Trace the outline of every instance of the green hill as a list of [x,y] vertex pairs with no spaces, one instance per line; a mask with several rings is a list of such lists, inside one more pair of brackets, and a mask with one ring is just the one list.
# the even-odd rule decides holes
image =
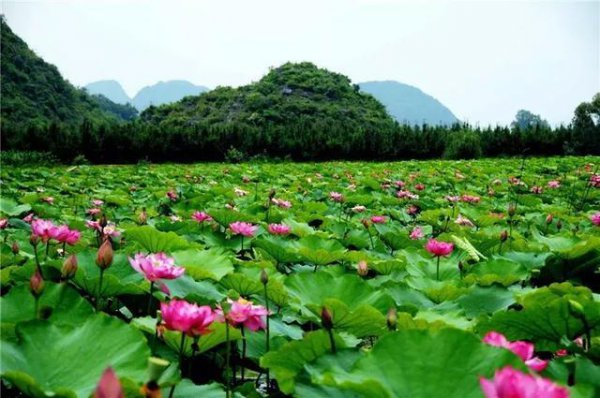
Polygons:
[[102,95],[110,100],[115,103],[120,104],[126,104],[131,102],[131,100],[120,84],[120,83],[114,80],[103,80],[90,83],[85,86],[86,91],[93,95]]
[[2,131],[6,132],[19,126],[28,125],[43,125],[53,122],[57,122],[69,124],[80,124],[83,120],[96,121],[106,121],[115,120],[114,116],[103,111],[97,100],[93,98],[84,91],[75,87],[63,78],[56,67],[46,62],[34,53],[10,28],[2,17],[1,22],[1,95],[2,104],[1,111]]
[[340,150],[344,153],[350,153],[352,148],[346,147],[352,143],[368,146],[372,135],[385,134],[394,128],[395,122],[386,112],[385,107],[370,95],[363,93],[345,76],[319,68],[312,63],[287,63],[271,70],[258,82],[237,88],[221,87],[200,95],[187,97],[176,103],[148,109],[141,114],[141,119],[147,123],[168,130],[180,130],[205,134],[198,139],[219,140],[219,134],[226,136],[239,136],[239,145],[248,146],[247,140],[254,140],[269,146],[312,148],[320,141],[331,149]]

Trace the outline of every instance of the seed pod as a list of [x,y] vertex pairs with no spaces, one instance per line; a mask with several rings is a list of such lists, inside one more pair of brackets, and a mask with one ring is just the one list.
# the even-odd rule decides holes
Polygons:
[[368,265],[366,261],[361,261],[358,263],[357,270],[359,275],[363,277],[367,276],[369,269]]
[[553,220],[553,216],[552,214],[548,214],[545,221],[547,225],[548,224],[551,224]]
[[397,326],[397,312],[396,308],[392,307],[388,310],[387,314],[386,321],[388,329],[392,331],[396,330]]
[[17,255],[19,253],[20,249],[20,248],[17,242],[16,241],[12,243],[11,250],[14,255]]
[[100,247],[97,254],[96,263],[100,268],[104,270],[108,268],[112,265],[113,260],[114,252],[112,248],[112,245],[109,239],[106,239]]

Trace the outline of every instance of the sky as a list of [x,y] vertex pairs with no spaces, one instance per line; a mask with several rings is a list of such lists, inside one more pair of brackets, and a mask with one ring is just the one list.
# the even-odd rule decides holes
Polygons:
[[118,80],[131,98],[142,87],[166,80],[183,79],[207,87],[244,85],[258,80],[272,67],[290,61],[310,61],[321,67],[347,75],[355,83],[376,80],[394,80],[415,86],[441,101],[461,120],[480,125],[510,124],[518,109],[526,109],[542,116],[554,125],[571,121],[575,107],[600,91],[600,1],[412,1],[390,0],[116,0],[2,1],[2,12],[11,28],[39,55],[59,68],[64,77],[77,86],[104,79]]

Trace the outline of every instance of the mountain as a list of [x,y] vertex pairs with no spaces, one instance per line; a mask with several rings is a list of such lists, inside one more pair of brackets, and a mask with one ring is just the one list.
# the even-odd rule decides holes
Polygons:
[[138,113],[137,109],[133,107],[130,103],[122,104],[113,102],[102,94],[95,94],[91,96],[98,104],[103,111],[112,115],[119,119],[127,121],[132,121],[137,117]]
[[415,87],[394,81],[373,81],[369,82],[359,83],[361,91],[368,93],[372,95],[385,106],[389,114],[402,124],[419,125],[426,123],[430,125],[450,125],[459,121],[448,108],[436,99]]
[[112,80],[103,80],[87,84],[85,88],[89,94],[98,94],[102,95],[110,100],[115,103],[120,104],[126,104],[131,102],[131,100],[122,87],[118,81]]
[[13,130],[19,126],[43,125],[55,122],[78,124],[84,120],[95,121],[105,121],[114,120],[113,116],[103,111],[97,102],[83,90],[75,87],[63,78],[56,67],[46,62],[34,53],[10,28],[3,18],[0,18],[1,36],[0,40],[1,54],[0,58],[1,78],[1,94],[2,105],[1,110],[2,132],[11,134]]
[[152,105],[157,106],[178,101],[187,96],[194,95],[198,95],[209,90],[208,88],[203,86],[197,86],[187,81],[181,80],[171,80],[173,81],[159,82],[151,86],[143,87],[135,96],[132,101],[133,106],[141,111]]

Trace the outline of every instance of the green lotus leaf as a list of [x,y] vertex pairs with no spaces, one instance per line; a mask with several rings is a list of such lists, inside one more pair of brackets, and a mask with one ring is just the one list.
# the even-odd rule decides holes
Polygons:
[[296,242],[297,251],[301,258],[309,263],[316,265],[326,265],[340,260],[344,257],[345,249],[338,241],[318,237],[317,235],[311,235],[303,238]]
[[272,237],[262,237],[253,242],[253,246],[262,250],[278,264],[287,264],[297,262],[299,258],[294,248],[291,247],[285,240]]
[[196,249],[188,249],[188,250],[172,252],[172,255],[175,259],[176,263],[186,269],[186,273],[196,280],[207,279],[211,279],[217,281],[221,280],[224,276],[234,271],[233,265],[228,256],[218,249],[210,249],[206,250]]
[[408,329],[389,334],[381,338],[375,345],[373,350],[357,361],[348,372],[325,372],[315,382],[339,387],[369,398],[376,397],[389,398],[394,397],[427,398],[436,397],[459,398],[480,398],[482,394],[478,377],[491,377],[496,369],[508,365],[524,370],[523,362],[510,351],[486,345],[471,333],[454,329],[424,330]]
[[133,227],[127,228],[125,235],[127,239],[137,243],[145,250],[152,253],[163,252],[169,253],[177,250],[181,250],[190,248],[193,245],[185,239],[173,232],[161,232],[151,226],[143,226],[139,227]]
[[242,296],[246,297],[255,294],[263,292],[263,287],[259,280],[251,278],[245,275],[236,273],[225,276],[220,282],[221,284],[226,290],[232,289],[239,293]]
[[495,283],[499,283],[505,286],[508,286],[527,278],[529,273],[525,267],[518,263],[508,260],[497,258],[499,259],[492,259],[482,262],[476,264],[470,269],[465,277],[465,281],[469,283],[477,283],[483,286],[489,286]]
[[[183,379],[176,386],[173,396],[175,398],[194,398],[198,397],[207,398],[223,398],[225,395],[225,389],[219,383],[214,383],[203,385],[197,385],[188,379]],[[162,396],[167,396],[164,392]]]
[[515,302],[515,293],[504,288],[496,286],[484,287],[474,286],[469,289],[469,291],[457,299],[457,301],[464,310],[467,318],[472,319],[482,314],[492,314],[498,311],[506,308],[510,305]]
[[140,384],[145,381],[148,358],[150,351],[141,332],[117,319],[101,314],[90,316],[81,326],[59,325],[46,321],[32,321],[19,324],[16,329],[18,343],[3,342],[1,347],[2,359],[2,377],[19,388],[24,394],[34,397],[50,397],[54,396],[88,398],[95,388],[104,370],[108,367],[112,367],[120,378],[129,378]]

